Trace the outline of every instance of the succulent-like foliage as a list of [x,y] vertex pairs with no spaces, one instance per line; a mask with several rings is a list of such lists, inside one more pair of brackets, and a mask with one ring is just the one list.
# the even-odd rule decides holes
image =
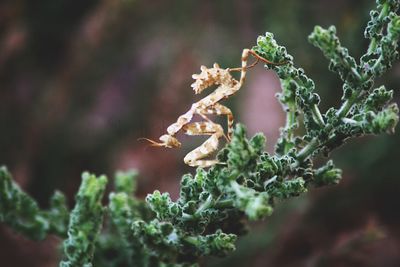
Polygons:
[[94,252],[96,240],[101,228],[104,209],[101,203],[107,181],[107,177],[103,176],[97,177],[88,173],[84,173],[82,176],[82,183],[76,198],[76,203],[74,208],[71,212],[68,229],[68,237],[64,242],[64,249],[67,260],[60,263],[60,266],[64,267],[73,266],[93,266],[91,264]]
[[303,69],[296,67],[292,56],[287,53],[286,48],[277,44],[271,32],[259,37],[253,50],[261,56],[275,62],[287,62],[282,65],[267,65],[266,67],[275,71],[282,82],[282,92],[277,96],[287,115],[273,156],[264,151],[265,138],[261,133],[248,140],[244,125],[237,124],[231,142],[216,155],[220,163],[207,170],[198,168],[194,175],[187,174],[182,177],[178,201],[171,200],[169,194],[157,191],[148,195],[145,201],[139,200],[133,196],[136,186],[136,172],[116,174],[114,192],[110,193],[107,209],[101,203],[107,179],[84,173],[82,184],[76,198],[76,206],[69,215],[63,195],[57,192],[51,202],[51,210],[41,211],[35,202],[18,188],[5,168],[0,169],[0,220],[25,236],[35,239],[42,239],[48,234],[55,234],[65,238],[64,247],[66,257],[60,266],[91,266],[92,262],[97,266],[175,266],[196,264],[199,258],[206,255],[223,256],[234,250],[237,236],[246,233],[246,220],[260,220],[271,214],[277,201],[298,196],[310,188],[336,184],[340,181],[342,172],[329,160],[321,166],[314,166],[314,158],[321,153],[327,155],[350,138],[368,134],[392,133],[398,121],[398,107],[391,102],[393,92],[382,86],[374,88],[375,79],[389,69],[399,56],[397,49],[400,35],[399,0],[377,0],[377,10],[371,11],[371,18],[365,30],[365,37],[370,40],[369,48],[358,61],[341,45],[334,26],[327,29],[317,26],[309,37],[310,43],[320,49],[329,61],[329,69],[337,73],[343,83],[342,103],[338,108],[332,107],[322,113],[319,107],[320,97],[316,92],[313,80],[306,75]]
[[69,214],[66,204],[65,196],[59,192],[55,192],[50,201],[50,210],[40,210],[37,203],[29,196],[21,190],[17,184],[12,181],[11,175],[5,167],[0,167],[0,221],[5,223],[12,227],[15,231],[35,240],[42,240],[49,234],[55,234],[66,238],[66,231],[68,222]]

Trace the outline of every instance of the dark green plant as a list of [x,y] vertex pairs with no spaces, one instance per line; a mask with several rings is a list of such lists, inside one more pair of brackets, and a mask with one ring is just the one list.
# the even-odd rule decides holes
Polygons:
[[300,195],[310,188],[336,184],[340,181],[341,171],[329,160],[321,166],[314,166],[314,160],[320,153],[327,155],[350,138],[370,134],[392,133],[398,121],[398,106],[391,102],[394,93],[383,86],[374,88],[374,80],[390,68],[399,55],[397,50],[400,33],[400,18],[397,14],[400,2],[396,0],[377,0],[377,9],[372,11],[365,33],[370,45],[358,63],[340,43],[333,25],[327,29],[316,26],[308,41],[321,50],[330,62],[329,69],[338,74],[343,83],[342,104],[337,108],[332,107],[322,113],[319,107],[320,97],[315,91],[314,82],[305,74],[303,69],[295,67],[292,57],[283,46],[279,46],[270,32],[259,37],[253,50],[263,57],[275,62],[288,62],[279,66],[269,65],[265,66],[275,71],[281,80],[282,90],[278,97],[287,115],[274,155],[264,152],[265,138],[261,133],[247,140],[244,126],[237,124],[232,141],[217,154],[221,163],[206,170],[199,168],[194,175],[189,174],[182,176],[179,200],[173,202],[168,193],[155,192],[142,201],[134,197],[136,172],[118,173],[115,178],[114,192],[110,193],[108,206],[103,206],[102,201],[107,179],[103,176],[98,178],[85,172],[76,200],[75,207],[70,213],[65,204],[65,199],[61,193],[56,193],[51,201],[51,208],[47,211],[39,210],[37,203],[18,188],[5,168],[0,169],[0,220],[29,238],[40,240],[48,234],[54,234],[66,239],[64,243],[65,257],[59,266],[156,266],[171,266],[196,264],[199,258],[207,255],[224,256],[234,250],[237,236],[246,233],[246,220],[260,220],[271,214],[275,204],[279,201]]

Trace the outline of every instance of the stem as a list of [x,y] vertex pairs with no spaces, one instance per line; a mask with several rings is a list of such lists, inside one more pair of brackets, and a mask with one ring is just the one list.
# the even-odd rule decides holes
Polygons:
[[243,193],[240,190],[240,185],[235,181],[231,181],[230,183],[233,190],[235,191],[236,195],[238,195],[238,197],[243,197]]
[[388,14],[389,12],[389,4],[387,3],[385,3],[382,8],[382,9],[378,18],[380,20],[384,19]]
[[209,196],[205,202],[200,205],[200,206],[193,215],[187,214],[186,213],[182,214],[182,218],[185,220],[191,220],[195,218],[200,215],[200,213],[204,211],[204,210],[213,206],[216,208],[224,208],[231,207],[233,204],[233,200],[231,200],[229,199],[216,202],[213,201],[213,199],[212,195],[209,195]]
[[216,208],[227,208],[232,207],[234,202],[233,201],[232,199],[226,199],[224,200],[219,201],[213,206]]
[[264,188],[268,186],[269,184],[274,183],[277,179],[278,178],[276,174],[275,176],[274,176],[263,183],[264,187]]
[[377,73],[377,71],[376,70],[383,59],[383,55],[380,55],[373,66],[372,67],[373,70],[376,75]]
[[189,221],[194,219],[199,216],[201,212],[210,207],[213,203],[213,198],[210,194],[206,201],[202,203],[199,207],[194,213],[195,214],[191,214],[183,213],[182,215],[182,219],[185,221]]
[[[317,149],[319,145],[319,141],[318,138],[314,138],[297,154],[296,159],[297,157],[297,162],[300,163],[310,155]],[[296,165],[298,165],[297,163]]]
[[[373,54],[377,47],[377,39],[374,37],[373,37],[370,42],[368,49],[367,54]],[[388,3],[385,3],[383,6],[378,18],[380,20],[381,20],[388,15],[389,11],[389,7]]]
[[[342,118],[346,116],[352,107],[354,103],[358,98],[361,95],[359,94],[363,91],[358,90],[358,91],[356,94],[345,100],[342,105],[336,113],[336,115],[340,118]],[[364,75],[359,74],[359,72],[355,70],[357,74],[356,76],[361,84],[367,79]]]
[[200,205],[200,206],[196,211],[194,214],[195,217],[198,216],[201,212],[210,207],[213,202],[213,200],[212,195],[209,195],[206,201]]
[[376,49],[377,45],[377,41],[375,37],[373,37],[370,42],[368,49],[367,54],[372,54]]
[[191,244],[195,246],[197,246],[199,243],[197,238],[192,236],[187,236],[183,239],[186,241]]
[[312,111],[313,117],[315,121],[320,127],[324,127],[325,126],[325,122],[324,121],[321,113],[317,105],[315,104],[313,105],[312,106]]
[[346,116],[353,105],[354,101],[355,98],[350,98],[345,101],[339,109],[336,114],[339,118],[342,118]]
[[190,221],[194,219],[194,215],[189,214],[185,213],[182,213],[182,217],[181,217],[183,221]]
[[296,122],[296,116],[295,111],[292,111],[291,109],[287,112],[286,117],[286,122],[285,129],[287,133],[287,140],[288,138],[290,142],[293,138],[293,132],[292,128],[293,126]]
[[363,79],[362,75],[357,71],[358,70],[352,67],[351,70],[351,71],[354,75],[359,81],[362,81]]
[[297,121],[295,107],[292,105],[288,104],[288,108],[286,110],[286,123],[283,132],[281,133],[284,139],[285,138],[286,139],[285,144],[283,150],[284,150],[284,154],[288,153],[288,152],[292,147],[291,143],[293,142],[294,135],[294,131]]

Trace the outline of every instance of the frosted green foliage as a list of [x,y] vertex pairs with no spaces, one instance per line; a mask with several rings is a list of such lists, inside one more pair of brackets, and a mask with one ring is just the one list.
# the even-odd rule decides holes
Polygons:
[[119,193],[125,193],[130,196],[135,193],[136,189],[136,182],[138,175],[137,171],[133,170],[131,170],[127,172],[117,172],[115,176],[115,183],[114,181],[115,187],[115,191]]
[[193,245],[195,250],[199,252],[195,254],[204,255],[208,255],[225,256],[229,252],[233,251],[235,248],[236,235],[223,233],[221,230],[217,230],[214,234],[204,235],[206,236],[186,237],[185,241]]
[[334,167],[333,161],[329,160],[326,165],[314,171],[314,178],[313,183],[317,186],[336,184],[340,182],[342,171],[339,169]]
[[388,0],[386,1],[377,1],[377,10],[372,10],[370,13],[371,18],[365,31],[365,37],[370,39],[370,45],[368,51],[361,59],[362,67],[364,68],[364,72],[377,76],[382,75],[387,69],[391,67],[393,61],[398,58],[399,54],[397,50],[400,31],[400,16],[397,14],[400,4],[398,0]]
[[[186,175],[182,178],[180,196],[176,202],[172,201],[168,193],[161,193],[157,191],[147,196],[146,200],[150,208],[155,212],[156,218],[148,222],[141,220],[136,221],[133,225],[134,236],[139,239],[154,256],[168,262],[194,263],[199,256],[210,255],[222,256],[235,249],[234,242],[239,234],[243,234],[246,227],[246,218],[250,220],[259,220],[271,214],[276,200],[280,200],[295,197],[307,191],[307,186],[315,184],[319,186],[336,182],[340,177],[341,172],[333,168],[332,162],[323,169],[305,169],[301,167],[294,168],[295,157],[286,156],[271,156],[264,152],[265,138],[259,134],[250,139],[246,139],[246,132],[243,126],[238,124],[235,129],[231,143],[219,153],[218,158],[222,162],[206,171],[199,168],[194,177]],[[304,177],[293,177],[298,174]]]
[[101,202],[105,189],[107,178],[104,176],[97,177],[88,173],[83,173],[82,178],[82,183],[77,194],[75,207],[71,212],[68,229],[68,237],[64,242],[64,251],[67,259],[59,264],[61,267],[76,266],[83,266],[87,267],[92,266],[92,260],[95,248],[95,243],[98,235],[99,235],[103,220],[104,208]]
[[330,63],[329,68],[332,71],[337,72],[342,80],[347,82],[349,85],[356,86],[357,82],[360,78],[357,69],[357,65],[355,59],[349,55],[349,53],[347,49],[341,46],[339,39],[336,35],[336,30],[335,26],[331,26],[327,29],[324,29],[320,26],[316,26],[313,33],[309,37],[309,41],[323,52],[326,58],[330,59]]
[[54,234],[60,236],[64,238],[66,237],[67,230],[69,217],[69,210],[67,206],[65,195],[60,192],[56,191],[53,195],[50,200],[50,206],[49,210],[46,210],[42,213],[49,223],[49,234]]
[[66,206],[66,201],[64,195],[57,191],[52,197],[50,201],[50,210],[40,210],[35,200],[34,200],[20,189],[18,185],[13,182],[11,175],[5,167],[0,167],[0,222],[3,222],[7,224],[16,231],[34,240],[41,240],[45,238],[47,234],[56,234],[62,237],[66,237],[66,229],[68,222],[69,212]]
[[[135,220],[142,219],[148,220],[153,217],[143,200],[137,200],[134,196],[136,189],[136,182],[138,174],[136,171],[131,171],[127,172],[117,172],[115,179],[115,192],[111,192],[109,196],[109,226],[98,245],[97,251],[100,251],[96,266],[143,266],[150,261],[149,255],[144,250],[139,240],[133,237],[132,232],[132,225]],[[112,257],[106,257],[106,255],[112,255]]]
[[286,121],[272,155],[264,152],[265,138],[261,133],[248,140],[244,125],[237,124],[231,141],[217,155],[219,163],[207,170],[198,168],[194,175],[186,174],[181,179],[179,197],[175,202],[168,194],[156,190],[143,201],[134,197],[137,172],[116,173],[114,191],[109,194],[107,209],[101,203],[107,179],[84,173],[82,184],[76,198],[76,205],[69,216],[63,195],[57,192],[51,200],[51,208],[47,211],[41,211],[35,202],[18,188],[5,168],[0,169],[0,220],[19,232],[33,239],[43,239],[49,232],[65,238],[64,247],[66,257],[60,266],[194,266],[202,256],[224,256],[235,250],[235,240],[247,232],[247,221],[263,219],[272,214],[277,202],[303,194],[312,188],[337,184],[341,180],[342,171],[330,160],[318,165],[313,162],[320,153],[328,157],[330,152],[351,138],[368,134],[393,133],[399,119],[397,104],[391,103],[394,93],[383,86],[374,87],[375,79],[389,69],[398,57],[398,43],[400,35],[399,1],[377,0],[377,10],[371,11],[371,18],[365,30],[365,36],[370,42],[367,50],[360,59],[356,59],[341,45],[335,26],[325,29],[317,25],[309,37],[311,44],[320,49],[329,62],[329,69],[338,75],[343,84],[343,96],[340,104],[323,112],[319,108],[320,97],[317,93],[313,80],[306,75],[303,69],[295,66],[293,58],[284,47],[278,44],[271,32],[259,37],[253,50],[261,56],[275,62],[286,62],[281,65],[265,65],[277,73],[282,85],[282,92],[277,96],[286,114]]
[[[277,44],[270,32],[259,38],[254,49],[257,53],[266,58],[272,58],[278,61],[289,60],[288,64],[279,66],[269,65],[267,67],[275,70],[281,80],[283,88],[279,98],[287,113],[287,121],[276,149],[277,154],[295,153],[296,165],[300,165],[306,158],[321,151],[326,154],[349,138],[366,134],[379,134],[385,132],[392,132],[398,121],[398,109],[396,103],[389,104],[393,94],[382,87],[373,90],[374,79],[392,66],[392,62],[398,57],[397,47],[400,34],[399,17],[396,13],[399,7],[399,1],[377,1],[378,9],[371,12],[371,20],[368,24],[366,31],[366,37],[371,39],[368,50],[361,58],[359,64],[340,43],[334,26],[324,29],[317,25],[308,40],[321,50],[330,62],[330,70],[338,73],[343,83],[343,94],[341,106],[337,109],[332,107],[322,114],[318,107],[319,98],[314,92],[314,84],[304,73],[301,69],[294,67],[292,56],[288,55],[285,48]],[[293,131],[299,124],[298,115],[303,115],[306,134],[302,136],[294,136]]]

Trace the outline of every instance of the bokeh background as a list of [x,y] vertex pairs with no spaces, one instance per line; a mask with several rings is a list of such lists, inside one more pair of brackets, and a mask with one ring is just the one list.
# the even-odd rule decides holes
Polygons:
[[[362,34],[369,17],[368,12],[375,5],[373,0],[265,0],[203,1],[79,0],[0,1],[0,163],[8,166],[18,183],[46,209],[52,191],[59,189],[67,194],[71,206],[80,182],[80,174],[86,170],[111,177],[115,171],[136,168],[141,172],[138,195],[142,197],[156,189],[170,192],[175,199],[178,194],[178,183],[182,174],[195,171],[183,164],[182,157],[201,142],[200,138],[184,138],[181,150],[150,149],[146,143],[137,141],[139,137],[158,138],[168,126],[197,99],[190,88],[192,73],[198,73],[200,65],[210,66],[216,61],[223,67],[240,66],[241,50],[254,46],[257,36],[267,31],[273,32],[278,40],[315,81],[322,100],[322,110],[338,105],[341,95],[340,82],[335,74],[328,71],[326,61],[318,50],[307,43],[307,37],[317,23],[322,26],[336,25],[342,42],[358,58],[368,46]],[[332,154],[338,166],[344,168],[344,179],[340,185],[312,191],[306,195],[279,205],[274,215],[263,222],[251,225],[251,233],[239,240],[237,251],[224,259],[207,258],[202,261],[203,266],[400,266],[400,170],[400,130],[392,136],[366,137],[352,141]],[[263,131],[268,138],[267,150],[272,151],[280,127],[284,122],[284,115],[274,95],[279,89],[279,81],[273,72],[265,71],[260,65],[249,72],[246,86],[228,101],[237,120],[247,125],[249,134]],[[40,243],[30,241],[14,233],[4,225],[0,225],[0,266],[57,266],[59,239],[51,237]],[[400,63],[379,81],[395,91],[395,101],[400,102]]]

